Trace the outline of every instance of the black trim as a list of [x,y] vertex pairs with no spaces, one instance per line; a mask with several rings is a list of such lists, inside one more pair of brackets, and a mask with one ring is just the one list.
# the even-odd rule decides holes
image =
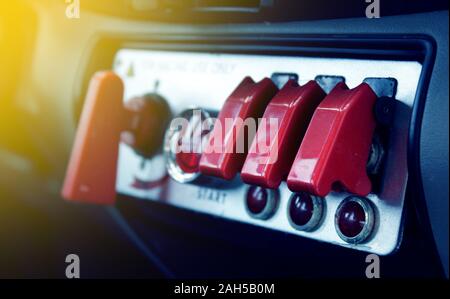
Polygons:
[[[175,1],[157,0],[147,9],[137,9],[132,5],[131,0],[116,0],[115,5],[111,5],[111,0],[86,1],[82,5],[82,9],[128,19],[145,20],[173,23],[202,23],[206,24],[229,23],[279,22],[313,20],[319,20],[356,17],[366,17],[366,9],[370,4],[363,0],[342,0],[338,1],[330,0],[278,0],[266,1],[266,6],[257,0],[181,0]],[[420,13],[441,10],[448,10],[448,0],[390,0],[380,2],[380,17],[405,14]]]

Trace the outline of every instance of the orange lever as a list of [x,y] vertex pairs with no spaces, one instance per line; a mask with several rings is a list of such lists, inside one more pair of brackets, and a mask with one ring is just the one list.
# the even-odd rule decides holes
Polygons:
[[124,88],[122,80],[112,72],[106,71],[95,74],[91,80],[77,131],[61,195],[68,200],[104,204],[114,204],[116,195],[115,188],[120,134],[124,127],[125,117],[123,110],[123,100]]

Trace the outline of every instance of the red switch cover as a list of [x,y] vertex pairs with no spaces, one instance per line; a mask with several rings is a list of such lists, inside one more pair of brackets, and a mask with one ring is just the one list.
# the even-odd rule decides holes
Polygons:
[[150,94],[130,99],[124,106],[123,101],[124,86],[121,79],[112,72],[100,72],[95,74],[91,80],[78,127],[62,191],[62,196],[69,200],[103,204],[114,204],[116,194],[115,190],[117,169],[118,151],[120,141],[130,146],[138,154],[148,158],[157,153],[163,142],[165,127],[170,119],[170,108],[164,98],[156,94]]
[[278,90],[274,83],[270,79],[265,78],[259,82],[255,83],[250,77],[246,77],[233,92],[226,101],[219,114],[204,150],[200,162],[200,170],[203,174],[215,176],[226,179],[232,179],[241,169],[247,153],[247,147],[251,142],[251,136],[245,133],[245,127],[250,128],[245,124],[252,123],[257,124],[258,119],[262,116],[268,103]]
[[265,112],[244,164],[241,174],[242,180],[247,183],[258,185],[269,188],[276,188],[280,185],[281,181],[286,179],[293,161],[315,109],[326,94],[318,84],[314,81],[310,81],[301,87],[293,80],[289,80],[270,102]]
[[337,183],[349,192],[363,196],[367,195],[371,190],[371,182],[367,175],[366,168],[373,134],[376,124],[373,113],[373,109],[377,96],[368,84],[363,83],[353,89],[348,89],[345,83],[341,82],[332,90],[320,104],[314,114],[288,176],[287,183],[289,188],[293,191],[305,191],[322,197],[328,194]]
[[111,72],[101,72],[94,75],[90,83],[76,135],[62,191],[62,195],[65,199],[103,204],[114,204],[116,194],[115,189],[118,149],[121,131],[123,127],[123,95],[124,89],[122,81],[118,76]]

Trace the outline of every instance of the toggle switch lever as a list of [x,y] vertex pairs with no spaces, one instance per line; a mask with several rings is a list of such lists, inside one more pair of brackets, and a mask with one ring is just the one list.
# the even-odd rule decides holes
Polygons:
[[377,96],[368,84],[363,83],[353,89],[349,89],[344,82],[337,84],[319,105],[314,114],[288,176],[287,183],[289,188],[293,191],[305,191],[322,197],[328,194],[338,183],[351,193],[362,196],[367,195],[371,190],[371,183],[366,170],[373,135],[376,125],[374,114],[374,107]]
[[145,157],[150,157],[155,154],[162,145],[165,126],[170,118],[170,108],[162,97],[151,94],[131,99],[124,106],[123,101],[124,88],[122,80],[112,72],[106,71],[96,73],[91,79],[77,131],[62,190],[62,195],[66,200],[103,204],[111,204],[115,202],[116,193],[115,189],[119,143],[122,141],[130,146],[139,154]]

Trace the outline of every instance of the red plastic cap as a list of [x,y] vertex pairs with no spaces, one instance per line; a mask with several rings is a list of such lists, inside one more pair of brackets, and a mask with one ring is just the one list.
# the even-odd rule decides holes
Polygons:
[[326,95],[319,85],[314,81],[309,81],[306,85],[300,86],[293,80],[289,80],[270,102],[264,114],[259,128],[251,146],[243,167],[241,174],[242,180],[247,183],[258,185],[269,188],[276,188],[280,185],[281,181],[286,179],[293,161],[315,109]]
[[376,124],[373,114],[373,107],[377,97],[368,84],[364,83],[350,90],[342,81],[330,92],[317,108],[314,114],[288,176],[287,183],[289,188],[293,191],[305,191],[320,196],[325,196],[330,192],[334,184],[338,183],[350,192],[362,196],[367,195],[371,190],[371,183],[366,171],[366,167],[373,135]]
[[103,204],[114,204],[116,193],[115,189],[120,133],[123,127],[123,95],[124,89],[122,81],[118,76],[111,72],[98,72],[91,80],[79,124],[62,191],[62,195],[65,199],[69,200]]
[[270,100],[276,93],[278,89],[270,79],[266,78],[256,84],[250,77],[246,77],[233,92],[226,101],[219,114],[203,153],[200,162],[200,171],[204,174],[219,177],[226,179],[231,179],[240,171],[245,160],[247,150],[245,142],[251,143],[251,138],[245,132],[245,127],[249,128],[247,121],[257,124],[257,119],[262,116],[267,105]]
[[199,172],[199,166],[201,155],[201,142],[202,138],[196,139],[195,136],[196,135],[203,137],[201,118],[191,117],[188,127],[181,131],[181,137],[178,141],[178,151],[175,156],[176,161],[181,170],[186,173],[195,173]]

